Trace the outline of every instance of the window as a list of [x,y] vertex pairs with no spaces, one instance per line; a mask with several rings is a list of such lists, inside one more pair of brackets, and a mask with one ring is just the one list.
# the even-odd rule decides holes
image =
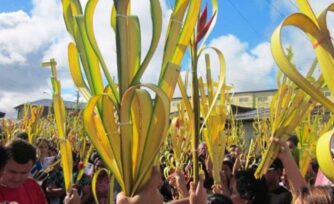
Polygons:
[[239,97],[239,102],[248,102],[248,98],[246,97],[241,97],[240,99]]
[[261,96],[257,98],[259,102],[263,102],[268,100],[266,99],[269,97],[265,96]]
[[331,94],[329,91],[324,91],[324,96],[328,97],[332,95]]

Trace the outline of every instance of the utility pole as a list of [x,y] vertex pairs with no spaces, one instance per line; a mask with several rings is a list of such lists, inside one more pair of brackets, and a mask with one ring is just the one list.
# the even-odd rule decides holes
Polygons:
[[79,109],[79,99],[80,95],[78,90],[76,90],[76,111],[80,110]]

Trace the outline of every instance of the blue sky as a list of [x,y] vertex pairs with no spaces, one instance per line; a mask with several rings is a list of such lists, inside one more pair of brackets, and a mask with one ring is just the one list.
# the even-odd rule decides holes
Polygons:
[[230,0],[226,0],[221,2],[221,9],[219,17],[220,20],[217,22],[216,31],[213,35],[213,38],[223,34],[229,34],[231,33],[237,36],[242,41],[248,42],[251,47],[265,40],[267,40],[270,35],[266,31],[271,24],[272,20],[268,11],[269,9],[269,5],[264,3],[260,4],[253,1],[246,0],[236,1]]
[[[7,112],[9,116],[15,116],[14,106],[27,102],[44,98],[50,98],[51,94],[50,81],[50,70],[41,68],[40,63],[51,58],[56,58],[58,65],[58,70],[63,89],[63,97],[68,100],[75,100],[75,90],[68,70],[66,48],[71,39],[65,30],[61,12],[60,0],[0,0],[0,111]],[[277,68],[270,52],[270,38],[273,31],[285,16],[297,11],[295,0],[219,0],[219,13],[216,26],[205,44],[221,49],[225,56],[227,65],[227,81],[235,87],[234,91],[243,91],[267,89],[275,88],[275,75]],[[96,18],[100,19],[96,24],[96,34],[102,50],[111,59],[105,59],[114,68],[115,56],[115,46],[112,38],[113,34],[110,30],[104,31],[109,20],[108,8],[111,9],[111,0],[101,0],[98,6]],[[133,1],[132,9],[141,19],[143,51],[147,50],[150,34],[150,27],[147,1]],[[305,54],[304,47],[305,42],[298,32],[288,30],[286,34],[287,43],[295,45],[299,48],[303,46],[302,52],[296,54],[296,65],[307,64],[313,57],[309,54]],[[310,3],[316,12],[329,5],[334,0],[309,0]],[[161,0],[164,13],[164,33],[169,14],[168,5],[172,1]],[[151,71],[149,67],[142,80],[153,82],[157,77],[156,71]],[[162,42],[151,64],[155,68],[161,62],[162,48]],[[213,67],[217,64],[213,58]],[[203,74],[203,70],[199,70],[199,74]],[[198,63],[203,65],[203,59]],[[211,1],[207,0],[209,6]],[[165,38],[163,34],[161,41]]]
[[23,0],[0,0],[0,4],[1,4],[0,8],[0,12],[8,12],[20,10],[20,9],[28,12],[30,11],[32,7],[32,3],[31,1]]

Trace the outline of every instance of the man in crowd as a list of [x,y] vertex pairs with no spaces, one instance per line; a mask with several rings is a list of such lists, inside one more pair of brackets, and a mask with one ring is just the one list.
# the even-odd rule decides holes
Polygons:
[[291,203],[292,199],[292,195],[291,194],[287,189],[280,185],[280,179],[282,175],[283,169],[283,165],[280,159],[276,158],[273,163],[270,167],[265,175],[265,177],[267,185],[269,192],[270,203],[273,204],[282,204]]
[[47,203],[46,199],[43,192],[38,184],[33,179],[29,177],[32,167],[36,160],[36,152],[35,147],[23,140],[19,139],[15,139],[10,142],[5,146],[6,151],[6,161],[4,166],[2,170],[0,181],[0,202],[14,202],[22,204],[43,204]]
[[[5,147],[0,146],[0,203],[8,203],[31,204],[47,204],[47,201],[43,192],[39,185],[38,185],[34,179],[29,177],[32,167],[36,160],[36,150],[34,146],[30,144],[26,141],[21,139],[14,139],[8,143]],[[64,204],[80,204],[80,198],[76,189],[73,188],[71,192],[66,195],[64,202]]]

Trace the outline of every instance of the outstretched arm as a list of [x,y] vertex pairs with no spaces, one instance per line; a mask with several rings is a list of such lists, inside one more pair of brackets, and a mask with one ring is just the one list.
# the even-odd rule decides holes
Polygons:
[[301,174],[297,165],[286,143],[282,141],[277,138],[274,138],[273,142],[280,146],[280,150],[278,156],[278,157],[282,162],[284,167],[290,184],[293,192],[298,194],[302,188],[307,187],[307,184],[305,180]]

